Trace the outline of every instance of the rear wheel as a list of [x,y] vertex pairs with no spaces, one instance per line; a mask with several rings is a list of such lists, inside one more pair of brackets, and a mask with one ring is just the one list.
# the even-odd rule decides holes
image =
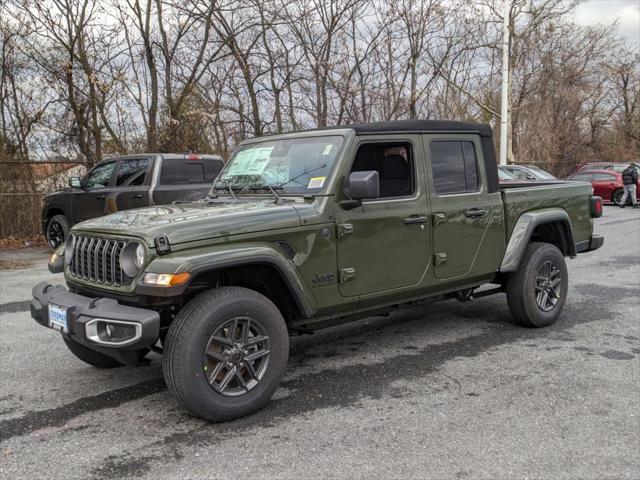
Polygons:
[[532,327],[543,327],[552,324],[560,314],[566,299],[568,284],[568,273],[563,253],[555,246],[549,243],[533,242],[528,245],[517,272],[509,274],[507,282],[507,299],[510,310],[515,321],[523,326]]
[[623,189],[617,189],[612,193],[611,198],[612,202],[619,207],[622,203],[622,198],[624,194],[624,193]]
[[275,391],[284,372],[288,361],[289,339],[284,319],[277,308],[269,299],[254,291],[238,287],[223,287],[205,292],[192,300],[181,310],[169,329],[163,353],[163,373],[169,389],[183,406],[194,415],[213,421],[224,421],[250,414],[264,406]]
[[46,239],[49,246],[52,250],[57,249],[66,240],[69,230],[69,223],[65,215],[55,215],[47,222],[46,231]]

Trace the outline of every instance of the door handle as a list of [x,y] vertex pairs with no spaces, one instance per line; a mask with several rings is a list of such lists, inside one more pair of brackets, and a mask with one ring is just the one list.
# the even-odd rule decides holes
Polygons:
[[98,196],[95,198],[101,200],[106,199],[106,196],[104,195],[100,196]]
[[464,213],[465,216],[469,218],[479,218],[485,216],[487,213],[487,211],[483,209],[473,208],[466,210]]
[[139,199],[143,198],[143,195],[141,194],[136,194],[131,197],[134,199]]
[[407,225],[422,224],[428,221],[428,217],[426,216],[414,215],[404,218],[403,222]]

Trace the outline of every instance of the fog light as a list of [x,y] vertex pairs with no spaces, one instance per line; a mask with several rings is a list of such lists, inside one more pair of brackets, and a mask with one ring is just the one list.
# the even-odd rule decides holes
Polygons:
[[123,345],[137,341],[141,336],[141,324],[134,322],[129,322],[113,320],[95,319],[86,324],[86,335],[88,339],[96,343],[108,345]]

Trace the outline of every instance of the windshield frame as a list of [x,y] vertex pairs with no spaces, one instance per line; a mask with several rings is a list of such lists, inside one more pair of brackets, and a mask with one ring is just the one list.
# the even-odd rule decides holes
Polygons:
[[[329,165],[324,184],[321,188],[299,192],[293,192],[280,189],[277,184],[269,184],[275,187],[279,196],[293,196],[300,197],[328,195],[332,188],[341,158],[355,133],[352,129],[319,129],[285,134],[256,137],[243,141],[236,147],[223,168],[212,183],[208,196],[215,197],[222,195],[232,196],[228,184],[224,184],[221,178],[236,157],[238,153],[248,148],[258,147],[264,143],[285,140],[299,140],[308,139],[313,140],[325,137],[341,137],[341,143],[336,152],[333,163]],[[242,188],[234,188],[234,195],[251,196],[274,196],[265,183],[265,189],[259,189],[246,187]]]

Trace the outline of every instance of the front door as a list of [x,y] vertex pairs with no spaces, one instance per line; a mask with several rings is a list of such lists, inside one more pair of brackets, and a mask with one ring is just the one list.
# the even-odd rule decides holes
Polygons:
[[434,274],[436,278],[443,279],[466,275],[473,267],[487,230],[494,208],[500,208],[500,194],[488,194],[484,169],[479,168],[482,152],[481,145],[477,136],[471,135],[449,136],[423,135],[425,151],[430,159],[427,163],[430,188],[430,201],[432,209]]
[[82,182],[82,186],[85,192],[81,194],[73,196],[72,214],[74,218],[74,223],[104,215],[110,213],[108,209],[108,199],[113,190],[113,180],[116,163],[116,161],[108,161],[100,164],[93,168],[84,178]]
[[[422,187],[424,175],[421,148],[418,136],[394,136],[378,136],[362,141],[355,146],[352,165],[346,177],[353,171],[378,171],[380,182],[380,198],[363,201],[362,206],[347,210],[336,204],[338,271],[341,296],[351,297],[411,286],[420,282],[428,266],[430,248],[426,194]],[[337,200],[344,199],[344,196],[338,195]]]

